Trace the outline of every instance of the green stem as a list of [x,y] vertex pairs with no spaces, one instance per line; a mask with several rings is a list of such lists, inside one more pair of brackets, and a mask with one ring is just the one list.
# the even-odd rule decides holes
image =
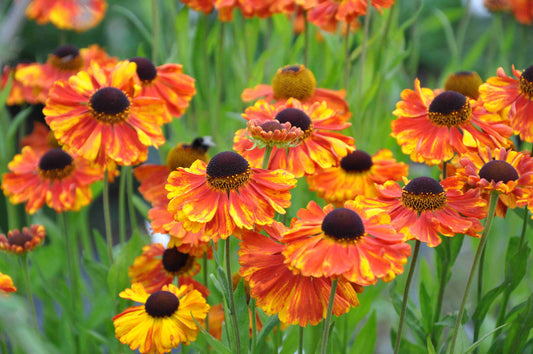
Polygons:
[[347,28],[344,39],[345,53],[344,81],[343,86],[345,90],[348,90],[349,81],[350,69],[350,48],[349,43],[350,27],[350,23],[347,23]]
[[235,304],[233,286],[232,280],[231,265],[231,247],[230,236],[225,241],[225,248],[226,268],[228,285],[229,293],[230,291],[229,298],[230,308],[232,321],[233,321],[235,337],[236,341],[236,353],[239,354],[241,353],[241,346],[239,332],[238,323],[237,321]]
[[299,339],[298,350],[298,354],[303,354],[303,347],[304,331],[304,327],[299,326]]
[[119,185],[119,231],[120,245],[123,246],[126,241],[126,224],[125,209],[126,189],[127,179],[125,175],[125,166],[121,166],[121,173]]
[[522,247],[525,241],[525,237],[526,233],[528,219],[528,207],[526,206],[524,207],[523,224],[521,232],[520,240],[518,249],[520,250]]
[[440,319],[440,314],[442,310],[443,298],[447,282],[447,278],[449,263],[445,261],[442,265],[442,270],[438,293],[437,302],[434,314],[433,322],[434,330],[434,334],[432,339],[434,346],[438,344],[441,331],[441,327],[435,325]]
[[159,19],[158,0],[152,0],[151,4],[152,14],[152,58],[151,58],[154,65],[157,65],[158,61],[157,60],[159,48],[159,43],[158,41],[160,37]]
[[367,46],[369,32],[369,28],[371,16],[371,0],[367,0],[367,12],[365,17],[365,21],[363,33],[363,37],[362,48],[360,58],[360,66],[357,90],[357,98],[359,105],[361,102],[363,87],[364,67],[366,58]]
[[460,326],[466,303],[477,265],[485,245],[492,222],[497,203],[499,197],[497,193],[493,191],[490,197],[489,208],[483,232],[474,259],[461,304],[454,328],[453,335],[450,347],[450,353],[454,353],[455,346]]
[[223,65],[224,43],[224,34],[225,24],[224,22],[220,22],[216,52],[215,61],[215,109],[214,114],[210,114],[211,122],[211,126],[214,132],[215,143],[220,146],[221,140],[220,127],[221,113],[222,92],[223,74]]
[[125,172],[127,179],[127,193],[128,209],[130,221],[131,229],[131,233],[133,233],[135,229],[136,231],[137,225],[135,210],[133,200],[134,195],[133,174],[131,166],[126,166]]
[[252,345],[251,349],[251,353],[254,354],[255,352],[256,343],[257,339],[257,325],[256,312],[256,308],[255,299],[250,299],[250,307],[252,319],[252,340],[251,345]]
[[395,344],[394,353],[396,354],[399,352],[402,333],[405,320],[405,316],[409,294],[409,291],[413,276],[418,256],[421,243],[419,240],[416,240],[410,267],[404,291],[402,307],[400,318],[399,326]]
[[304,65],[307,69],[308,68],[309,48],[309,35],[310,35],[309,31],[310,27],[306,19],[307,17],[307,11],[305,10],[303,11],[304,21]]
[[273,147],[268,145],[265,147],[265,151],[263,156],[262,169],[268,169],[269,164],[271,155],[273,148]]
[[326,318],[324,322],[321,350],[321,354],[325,354],[327,351],[328,336],[332,314],[333,307],[336,291],[338,279],[334,279],[332,283],[331,288],[328,304]]
[[33,296],[31,284],[31,280],[29,270],[29,261],[28,256],[25,252],[20,258],[21,268],[22,268],[25,281],[27,296],[28,301],[30,309],[32,316],[32,321],[35,329],[38,331],[36,311],[35,308]]
[[480,303],[483,293],[483,271],[486,248],[484,248],[481,253],[479,263],[478,269],[477,286],[477,302]]
[[106,241],[108,250],[108,254],[111,265],[113,262],[113,246],[112,233],[110,212],[109,197],[109,189],[108,170],[106,169],[104,174],[103,185],[103,199],[104,219],[106,235]]

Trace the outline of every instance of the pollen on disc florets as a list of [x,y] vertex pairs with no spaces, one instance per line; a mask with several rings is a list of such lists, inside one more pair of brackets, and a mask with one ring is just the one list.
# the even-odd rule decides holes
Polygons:
[[336,241],[343,242],[356,242],[362,238],[365,234],[365,229],[361,217],[354,211],[347,208],[337,208],[330,212],[324,217],[321,228],[325,235],[332,238]]
[[373,164],[372,158],[369,154],[364,151],[360,150],[355,150],[347,155],[341,159],[340,166],[342,169],[348,173],[361,173],[370,170]]
[[143,84],[147,84],[153,81],[157,76],[157,70],[155,66],[150,59],[142,57],[135,57],[128,60],[131,62],[135,62],[137,67],[136,71],[139,78]]
[[176,247],[171,247],[173,248],[166,249],[163,254],[162,259],[163,266],[165,270],[169,273],[178,273],[183,272],[184,268],[190,264],[195,258],[188,254],[180,252]]
[[62,45],[54,50],[54,52],[49,55],[48,62],[50,64],[56,68],[62,71],[78,71],[82,69],[84,63],[83,59],[80,55],[77,47],[70,45]]
[[168,291],[161,290],[155,292],[148,297],[145,304],[145,309],[148,314],[152,317],[158,318],[167,317],[171,316],[179,307],[180,303],[178,297],[174,294]]
[[444,89],[448,91],[454,91],[462,94],[473,99],[477,99],[479,96],[479,87],[483,82],[481,78],[477,72],[473,71],[460,71],[449,75],[444,84]]
[[519,79],[519,85],[521,93],[526,96],[529,100],[533,100],[533,66],[531,66],[527,68],[527,69],[523,71]]
[[41,158],[38,165],[38,171],[40,175],[44,178],[54,180],[60,180],[65,178],[71,174],[74,170],[75,166],[74,167],[73,159],[70,155],[60,148],[52,148],[47,151]]
[[502,160],[493,160],[483,165],[479,172],[479,176],[485,179],[490,182],[493,181],[496,183],[501,182],[506,183],[510,181],[516,181],[519,177],[517,170],[513,166],[507,162]]
[[278,70],[272,81],[272,87],[275,98],[280,99],[287,99],[292,97],[301,100],[309,98],[313,96],[316,86],[316,80],[312,72],[303,65],[299,64],[295,65],[291,65],[285,66],[279,69]]
[[249,180],[251,173],[251,169],[247,160],[239,154],[232,151],[226,151],[218,154],[213,157],[208,164],[206,170],[206,177],[208,185],[217,190],[224,191],[236,190],[243,185]]
[[128,118],[130,110],[130,98],[121,90],[114,87],[105,87],[96,91],[90,98],[88,106],[90,111],[94,117],[102,123],[111,124],[122,122]]
[[435,97],[428,108],[428,117],[433,123],[440,126],[453,127],[460,125],[468,121],[472,112],[470,103],[467,97],[460,93],[453,91],[445,91]]
[[282,110],[275,116],[275,120],[279,121],[282,124],[287,122],[291,124],[291,126],[300,128],[303,132],[302,139],[308,138],[313,129],[313,125],[311,120],[309,116],[303,111],[299,109],[290,107]]
[[418,212],[422,212],[428,210],[434,210],[444,206],[446,204],[447,198],[446,193],[440,183],[435,179],[428,177],[417,177],[410,181],[403,189],[401,199],[403,205]]

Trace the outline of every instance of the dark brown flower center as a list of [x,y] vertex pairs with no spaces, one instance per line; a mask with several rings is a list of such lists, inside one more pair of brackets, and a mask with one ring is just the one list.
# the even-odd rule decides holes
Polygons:
[[364,225],[359,215],[355,211],[345,208],[337,208],[326,215],[322,223],[322,231],[328,236],[339,241],[357,241],[363,237],[365,233]]
[[251,171],[248,161],[236,152],[230,151],[226,151],[218,154],[213,157],[208,164],[206,170],[208,184],[215,189],[228,191],[237,189],[248,181],[250,177]]
[[460,125],[468,121],[471,114],[471,107],[467,97],[460,93],[453,91],[445,91],[435,97],[428,108],[428,118],[435,124],[441,126],[452,127]]
[[20,232],[22,233],[16,233],[12,235],[12,236],[8,238],[8,242],[11,246],[15,245],[17,246],[24,247],[24,246],[26,242],[31,242],[33,238],[31,235],[25,232]]
[[312,130],[312,122],[308,115],[303,111],[299,109],[293,108],[286,108],[281,111],[276,115],[275,120],[279,121],[280,123],[284,123],[289,122],[292,127],[297,127],[301,129],[304,133],[302,139],[306,138],[311,134]]
[[261,125],[262,130],[266,132],[273,132],[277,130],[282,130],[283,128],[279,121],[275,120],[271,120],[273,121],[268,121],[262,124]]
[[417,177],[412,180],[403,188],[401,200],[402,200],[403,205],[419,212],[427,210],[435,210],[445,205],[447,200],[446,193],[440,183],[435,179],[428,177]]
[[38,170],[41,176],[47,179],[60,180],[68,176],[73,172],[74,168],[73,159],[70,155],[60,148],[52,148],[45,153],[41,158],[38,165]]
[[135,57],[128,60],[131,62],[135,62],[137,66],[137,74],[140,80],[144,83],[148,83],[155,79],[157,75],[157,70],[155,66],[152,61],[146,58],[142,57]]
[[521,93],[526,96],[529,100],[533,100],[533,66],[531,66],[522,72],[522,73],[519,80],[519,85]]
[[168,291],[161,290],[155,292],[149,296],[145,304],[145,309],[148,314],[152,317],[160,318],[163,317],[168,317],[175,313],[178,308],[180,303],[178,297],[174,294]]
[[309,98],[313,96],[316,85],[316,81],[313,73],[302,65],[289,65],[278,70],[272,81],[272,87],[274,95],[277,99],[287,99],[292,97],[301,100]]
[[79,71],[83,66],[83,59],[80,55],[77,47],[70,45],[64,45],[59,47],[51,54],[49,56],[48,62],[53,66],[58,69],[62,71]]
[[188,254],[179,252],[177,248],[173,247],[165,250],[162,257],[162,262],[164,267],[167,272],[172,273],[177,273],[181,270],[186,266],[188,261],[191,256]]
[[110,124],[122,122],[129,116],[130,106],[130,101],[127,95],[119,89],[114,87],[105,87],[96,91],[91,97],[89,101],[89,109],[96,119],[104,123]]
[[341,159],[340,165],[342,169],[349,173],[359,173],[367,171],[371,168],[373,164],[372,159],[370,155],[364,151],[360,150],[356,150]]
[[450,91],[455,91],[473,99],[477,99],[479,96],[479,87],[483,82],[479,75],[473,71],[460,71],[453,74],[449,75],[446,81],[444,86],[445,90]]
[[502,160],[494,160],[487,163],[480,169],[479,174],[480,177],[485,179],[490,182],[493,181],[497,183],[501,181],[504,183],[511,181],[516,181],[519,177],[517,170],[513,166],[507,162]]

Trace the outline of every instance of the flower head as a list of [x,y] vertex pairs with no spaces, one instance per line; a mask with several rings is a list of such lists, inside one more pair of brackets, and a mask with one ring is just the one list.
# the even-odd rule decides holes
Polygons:
[[5,234],[0,234],[0,250],[7,252],[18,254],[22,254],[31,251],[42,242],[46,234],[45,229],[43,225],[31,225],[29,229],[25,227],[20,231],[17,229],[8,231],[7,238]]
[[18,70],[32,64],[20,63],[14,68],[7,65],[3,68],[2,74],[0,78],[0,87],[2,90],[7,89],[7,84],[11,81],[11,88],[8,96],[6,100],[6,105],[10,106],[15,105],[20,105],[25,103],[34,104],[38,104],[38,98],[40,95],[40,89],[34,86],[28,86],[19,81],[15,78],[17,70]]
[[389,281],[403,272],[403,266],[406,262],[411,250],[409,245],[404,242],[405,236],[395,231],[390,224],[390,218],[384,211],[368,211],[358,206],[355,201],[347,201],[342,208],[335,209],[331,204],[322,209],[313,201],[297,213],[298,218],[292,220],[290,230],[284,233],[282,239],[288,244],[283,254],[289,267],[299,272],[304,276],[336,278],[341,277],[351,282],[365,286],[375,284],[378,278]]
[[272,223],[274,216],[276,212],[283,214],[290,205],[290,189],[294,188],[296,181],[291,173],[283,170],[270,171],[251,167],[247,160],[240,155],[232,151],[226,151],[215,155],[208,164],[202,161],[195,161],[190,168],[180,168],[170,174],[166,187],[170,201],[167,208],[175,217],[177,221],[182,221],[186,229],[197,232],[203,228],[206,233],[216,240],[219,236],[225,239],[237,229],[251,229],[256,225],[266,225]]
[[508,109],[508,116],[511,126],[515,133],[519,134],[521,139],[529,142],[533,142],[533,106],[533,65],[523,71],[516,70],[513,64],[512,71],[515,78],[507,76],[502,67],[498,68],[496,77],[489,78],[486,83],[480,86],[480,96],[486,109],[491,112],[500,112]]
[[53,134],[46,124],[42,123],[38,121],[34,121],[33,125],[33,129],[32,133],[27,135],[22,138],[20,142],[20,147],[29,146],[35,151],[46,151],[53,148],[59,148],[60,146],[55,138]]
[[418,78],[415,82],[415,91],[407,89],[402,92],[402,101],[397,103],[396,110],[392,113],[399,117],[391,123],[392,131],[391,135],[395,138],[405,154],[409,154],[412,160],[416,162],[424,162],[431,165],[451,159],[455,153],[460,154],[483,148],[509,147],[511,143],[508,137],[513,133],[508,125],[498,115],[487,112],[482,105],[455,91],[445,91],[439,94],[427,88],[421,88]]
[[83,158],[76,157],[59,148],[54,148],[47,150],[34,151],[30,146],[23,147],[22,154],[17,154],[8,165],[10,172],[4,174],[1,187],[5,194],[13,204],[26,202],[25,208],[27,213],[32,214],[41,208],[45,203],[59,213],[70,210],[77,211],[90,203],[92,199],[91,184],[103,178],[102,170]]
[[140,163],[147,158],[148,146],[160,147],[165,141],[159,122],[167,112],[159,99],[139,96],[140,89],[136,75],[136,64],[124,61],[111,68],[102,68],[93,61],[88,72],[83,71],[65,81],[57,81],[50,91],[49,98],[43,111],[47,122],[58,140],[65,148],[102,166],[107,166],[114,163],[121,165],[130,165]]
[[18,290],[17,289],[14,285],[12,280],[10,276],[1,272],[0,273],[0,295],[9,295],[10,292],[14,292]]
[[[264,101],[259,101],[253,106],[248,108],[243,116],[246,120],[257,120],[263,124],[274,119],[283,124],[288,122],[291,126],[299,128],[304,132],[298,145],[286,149],[274,147],[271,153],[269,168],[274,169],[284,169],[292,173],[297,177],[313,174],[318,170],[339,165],[341,157],[354,150],[354,139],[337,132],[350,126],[345,117],[337,115],[334,110],[328,107],[325,102],[306,105],[295,99],[289,99],[285,104],[276,106],[271,105]],[[242,129],[236,132],[234,139],[234,149],[245,156],[253,166],[261,166],[265,150],[258,148],[253,149],[253,143],[246,138],[246,130]]]
[[247,126],[248,139],[254,143],[254,147],[263,148],[267,146],[271,147],[284,148],[292,147],[298,145],[304,133],[299,127],[293,126],[292,127],[290,122],[281,123],[276,119],[264,122],[258,119],[248,121]]
[[463,194],[461,185],[455,177],[450,177],[441,182],[429,177],[417,177],[410,181],[406,179],[404,188],[392,181],[385,182],[382,186],[377,185],[378,196],[377,200],[359,200],[360,207],[371,208],[375,207],[385,210],[390,216],[393,227],[403,232],[410,238],[416,239],[422,242],[426,242],[429,247],[437,247],[441,242],[439,235],[452,237],[456,234],[464,234],[474,237],[479,237],[478,233],[483,229],[479,220],[485,218],[487,202],[479,196],[479,191],[470,190]]
[[338,167],[333,167],[318,171],[314,174],[306,177],[310,190],[317,192],[319,197],[324,199],[329,203],[334,203],[337,207],[341,207],[345,201],[355,199],[359,194],[368,197],[376,197],[377,193],[374,184],[382,184],[389,180],[399,181],[408,174],[408,165],[402,162],[398,162],[394,159],[390,150],[382,149],[372,156],[362,150],[356,150],[347,154],[342,158]]
[[461,71],[450,74],[447,78],[444,85],[444,89],[447,91],[454,91],[464,95],[465,96],[475,100],[479,97],[479,87],[483,82],[481,78],[477,72],[473,71]]
[[285,66],[279,69],[272,80],[272,85],[259,85],[252,89],[245,89],[241,96],[242,100],[246,102],[255,100],[261,98],[268,102],[275,101],[273,105],[284,105],[286,101],[292,98],[300,101],[306,105],[311,105],[316,102],[321,102],[326,101],[328,107],[332,109],[338,114],[348,119],[350,114],[347,102],[344,100],[345,94],[345,90],[335,91],[316,87],[316,80],[312,72],[303,65],[299,64]]
[[127,344],[133,350],[138,349],[140,353],[166,353],[178,347],[180,343],[188,345],[191,341],[195,341],[198,334],[199,328],[194,319],[202,324],[209,310],[209,306],[206,301],[198,291],[184,285],[178,288],[171,284],[165,286],[159,291],[149,294],[140,283],[134,283],[132,286],[119,294],[121,298],[130,299],[142,305],[130,307],[112,318],[115,329],[115,334],[121,343]]
[[83,1],[75,0],[33,0],[26,9],[26,16],[30,19],[34,20],[39,24],[43,25],[49,22],[60,29],[74,30],[77,32],[82,32],[94,27],[101,22],[107,9],[107,2],[104,0],[87,0]]

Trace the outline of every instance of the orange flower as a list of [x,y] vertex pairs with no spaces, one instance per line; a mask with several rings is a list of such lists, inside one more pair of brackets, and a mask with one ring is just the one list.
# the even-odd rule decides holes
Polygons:
[[[140,94],[141,96],[161,98],[164,102],[167,109],[171,116],[179,117],[183,114],[189,105],[189,103],[196,92],[195,85],[195,80],[191,77],[182,73],[182,66],[178,64],[166,64],[155,67],[151,60],[143,57],[136,57],[128,60],[131,62],[135,62],[137,66],[137,75],[141,81],[142,89]],[[171,119],[164,121],[161,123],[169,123]],[[163,116],[166,118],[170,118],[170,116]]]
[[498,115],[487,112],[482,105],[455,91],[445,91],[439,94],[427,88],[420,88],[420,81],[415,79],[415,91],[407,89],[401,93],[402,101],[398,102],[394,113],[398,118],[391,123],[392,132],[391,136],[395,137],[404,154],[409,154],[412,160],[416,162],[424,162],[431,165],[451,159],[455,153],[462,154],[471,151],[485,148],[508,147],[512,144],[508,138],[512,132],[506,121],[500,119]]
[[18,64],[15,69],[8,66],[4,66],[0,80],[0,87],[2,90],[6,89],[6,85],[8,84],[10,77],[13,77],[9,94],[5,103],[10,106],[13,105],[21,105],[25,103],[34,104],[38,104],[38,97],[40,93],[40,89],[36,87],[31,86],[27,86],[23,84],[19,81],[14,78],[16,75],[17,70],[18,70],[32,64]]
[[33,129],[32,133],[22,138],[20,144],[22,147],[26,146],[30,146],[35,152],[40,151],[44,152],[52,148],[56,148],[60,147],[52,132],[50,130],[47,125],[38,121],[34,121],[33,125]]
[[508,208],[512,209],[526,205],[528,197],[533,194],[533,158],[527,153],[508,150],[500,149],[482,151],[481,154],[470,154],[464,155],[460,162],[463,168],[460,168],[456,171],[458,180],[469,188],[475,188],[488,201],[491,191],[497,191],[499,195],[496,211],[496,215],[504,217]]
[[214,7],[215,0],[180,0],[182,3],[194,10],[199,12],[203,12],[206,15],[210,14],[212,11]]
[[94,27],[101,22],[107,9],[107,2],[103,0],[33,0],[28,6],[26,10],[26,16],[31,19],[42,25],[50,22],[59,29],[75,30],[77,32],[82,32]]
[[16,204],[26,202],[25,210],[28,214],[33,214],[42,207],[45,203],[59,213],[71,210],[76,211],[89,204],[92,199],[91,184],[103,178],[102,171],[85,159],[72,156],[58,147],[45,151],[35,151],[28,146],[23,148],[22,153],[15,156],[8,166],[11,172],[4,174],[1,187],[11,203]]
[[390,224],[390,217],[383,211],[363,209],[355,202],[364,197],[359,197],[354,201],[346,201],[343,208],[334,209],[333,205],[329,204],[323,209],[313,201],[297,213],[299,219],[292,219],[290,230],[283,234],[283,240],[289,244],[283,252],[289,267],[305,276],[335,278],[339,277],[364,286],[375,284],[379,277],[385,281],[390,281],[403,272],[403,266],[411,252],[410,246],[404,242],[404,235],[395,231]]
[[44,104],[48,98],[49,92],[55,82],[59,80],[68,80],[70,76],[74,75],[81,71],[89,68],[92,61],[96,62],[103,67],[109,67],[114,66],[117,62],[117,58],[111,57],[102,49],[97,45],[92,45],[87,48],[78,49],[77,47],[70,45],[62,45],[49,54],[45,64],[37,63],[18,65],[15,75],[16,80],[21,82],[25,86],[34,88],[38,92],[37,101]]
[[479,190],[470,190],[465,193],[462,192],[462,186],[455,177],[450,177],[441,182],[429,177],[419,177],[410,181],[405,180],[406,184],[404,188],[392,181],[385,182],[382,186],[376,185],[378,196],[377,200],[368,199],[364,200],[358,200],[358,205],[365,208],[379,208],[385,210],[390,216],[393,227],[404,233],[410,238],[414,238],[422,242],[426,242],[429,247],[437,247],[441,242],[439,235],[452,237],[456,234],[464,234],[474,237],[478,237],[483,228],[479,220],[485,218],[487,202],[479,196]]
[[205,227],[205,231],[215,241],[220,237],[225,239],[238,229],[251,229],[256,225],[266,225],[272,223],[276,212],[285,215],[285,208],[289,208],[291,196],[289,190],[295,187],[296,181],[291,173],[283,170],[276,170],[272,171],[255,168],[251,168],[247,160],[237,153],[229,151],[216,154],[207,165],[204,161],[195,161],[190,168],[180,168],[170,174],[166,187],[170,201],[168,205],[168,209],[178,221],[182,221],[187,230],[198,232]]
[[197,257],[201,257],[208,249],[208,244],[210,239],[202,230],[198,232],[187,231],[183,226],[183,223],[175,220],[173,215],[167,210],[168,202],[167,194],[165,187],[170,172],[179,167],[190,167],[197,159],[208,162],[207,152],[208,148],[213,145],[208,137],[195,139],[191,145],[180,143],[169,152],[166,165],[148,164],[144,164],[134,169],[134,175],[140,183],[139,191],[147,201],[151,203],[153,207],[148,211],[148,217],[151,222],[152,230],[159,233],[169,234],[171,237],[169,247],[176,246],[180,252],[190,254]]
[[[313,174],[319,169],[329,168],[338,165],[342,156],[353,150],[354,139],[337,132],[352,125],[346,122],[346,118],[338,115],[323,102],[306,105],[295,99],[289,99],[285,104],[276,106],[271,105],[264,101],[258,101],[254,106],[247,108],[243,117],[248,120],[257,120],[264,123],[275,119],[281,123],[289,122],[292,126],[300,128],[304,133],[299,144],[288,149],[275,147],[272,149],[269,166],[270,169],[283,169],[292,173],[297,177]],[[236,132],[234,139],[234,149],[250,161],[252,166],[261,166],[265,149],[253,149],[254,143],[249,140],[245,129],[241,129]]]
[[182,286],[178,288],[171,284],[165,286],[159,291],[149,294],[140,283],[134,283],[131,288],[122,292],[118,295],[123,298],[132,300],[142,305],[130,307],[112,318],[115,329],[115,334],[121,343],[127,344],[132,350],[138,349],[140,353],[166,353],[177,347],[182,343],[188,345],[197,338],[199,327],[194,320],[202,324],[209,310],[209,306],[206,301],[198,291],[189,286]]
[[56,138],[68,151],[72,151],[104,167],[114,163],[121,165],[138,164],[146,159],[149,145],[157,147],[163,144],[165,140],[161,128],[158,123],[167,112],[159,99],[139,96],[140,88],[136,74],[136,64],[124,61],[111,68],[102,68],[94,61],[87,72],[83,71],[65,81],[57,81],[50,91],[49,98],[43,111],[46,121],[54,132]]
[[268,102],[275,100],[274,106],[284,105],[288,99],[294,98],[306,105],[311,105],[316,102],[326,101],[328,107],[334,110],[348,120],[351,114],[347,103],[344,99],[346,94],[344,90],[336,91],[320,88],[316,88],[316,80],[312,72],[303,65],[298,64],[284,66],[278,70],[272,81],[272,85],[258,85],[252,89],[245,89],[241,96],[242,100],[246,102],[252,101],[261,98]]
[[44,226],[35,224],[37,225],[31,225],[30,228],[24,227],[21,232],[17,229],[8,231],[7,238],[5,234],[0,234],[0,250],[7,252],[18,254],[22,254],[31,251],[40,244],[41,244],[46,234]]
[[341,159],[340,166],[317,171],[315,174],[306,177],[310,190],[317,192],[319,197],[324,199],[329,203],[334,203],[336,207],[341,207],[345,201],[355,199],[356,196],[361,195],[368,197],[376,197],[377,193],[374,184],[382,184],[389,180],[399,181],[408,174],[408,165],[404,163],[396,161],[392,156],[392,152],[386,149],[382,149],[372,156],[361,150],[356,150],[350,153]]
[[513,64],[512,71],[515,78],[507,76],[502,67],[498,68],[496,77],[489,78],[486,83],[480,86],[480,97],[484,103],[486,109],[491,112],[500,112],[510,108],[508,112],[508,116],[511,126],[515,133],[519,134],[521,139],[533,143],[533,65],[523,71],[515,70]]
[[172,284],[173,280],[177,277],[179,286],[188,285],[197,290],[205,297],[209,296],[209,291],[205,286],[193,279],[193,276],[197,274],[200,270],[200,265],[194,256],[180,252],[176,247],[169,247],[167,250],[161,243],[154,243],[143,247],[141,256],[136,258],[133,265],[129,267],[128,274],[132,283],[141,283],[148,293],[153,293],[162,289],[165,285]]
[[14,285],[12,280],[10,276],[1,272],[0,273],[0,295],[9,295],[8,293],[17,291],[17,289]]
[[299,127],[291,126],[290,122],[281,123],[275,119],[264,122],[258,119],[248,121],[247,126],[248,139],[253,142],[256,147],[263,148],[267,146],[271,147],[286,148],[298,145],[298,144],[303,137],[304,133]]
[[[283,254],[287,246],[277,240],[252,231],[244,231],[239,252],[240,274],[249,282],[251,298],[257,299],[256,305],[270,315],[278,315],[281,322],[288,324],[297,324],[305,328],[308,324],[316,325],[326,317],[328,303],[332,280],[327,277],[315,277],[305,276],[299,271],[290,269],[287,264],[287,260]],[[338,316],[348,312],[353,307],[359,306],[356,289],[361,293],[361,287],[350,283],[344,279],[340,277],[334,300],[333,313]]]
[[517,21],[525,25],[530,25],[533,20],[533,0],[508,0],[509,5]]

